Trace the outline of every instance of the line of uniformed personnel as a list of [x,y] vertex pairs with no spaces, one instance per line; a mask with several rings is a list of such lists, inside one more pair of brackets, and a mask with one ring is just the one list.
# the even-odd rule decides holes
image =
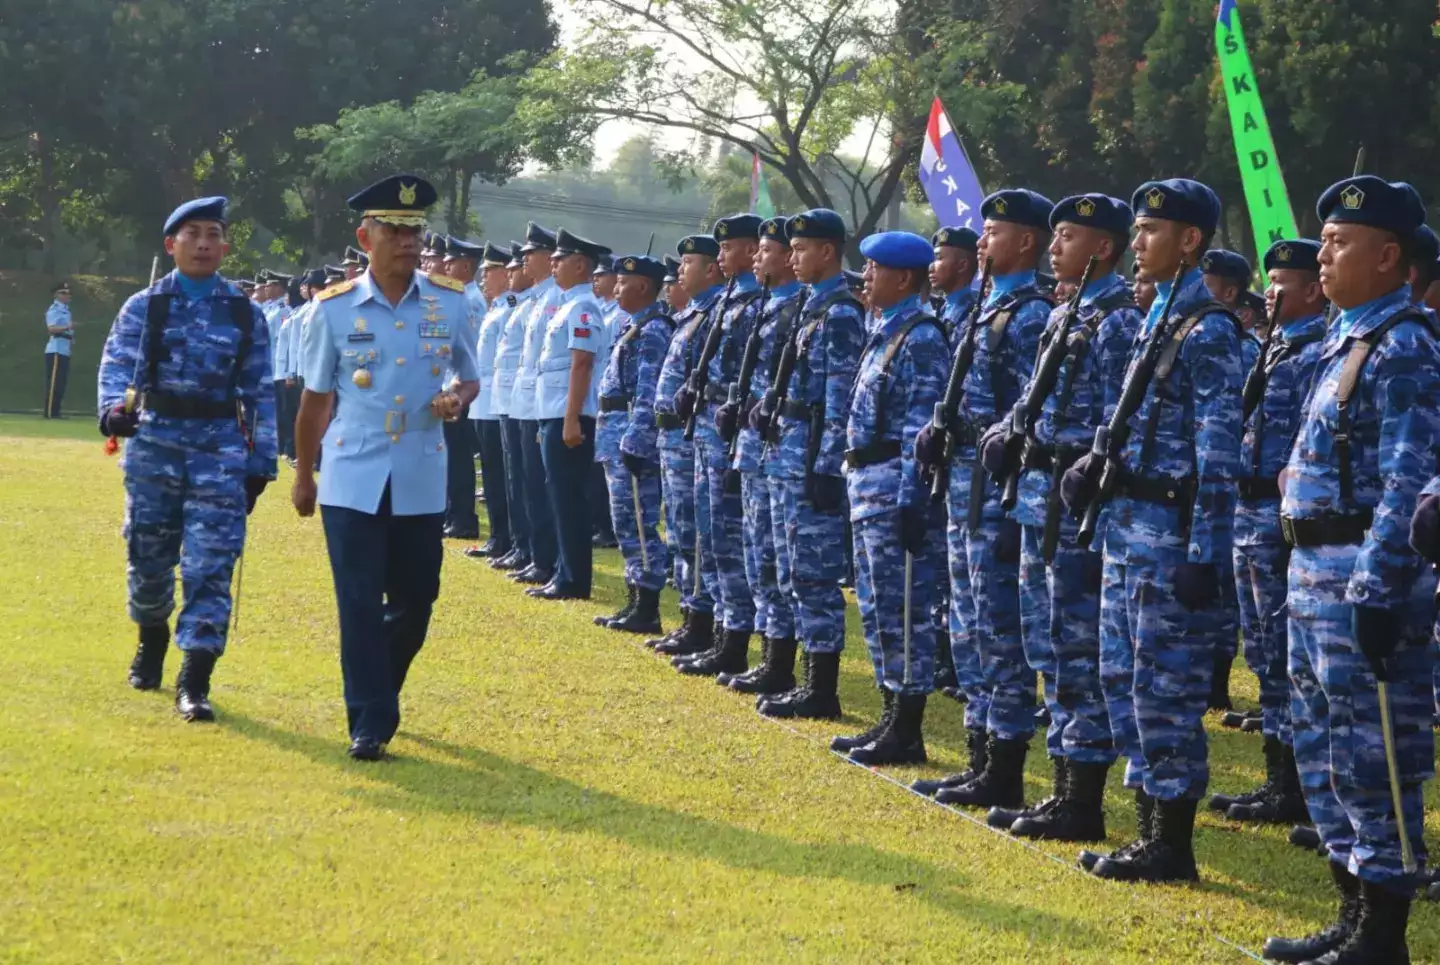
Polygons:
[[[1186,179],[1146,182],[1128,201],[1085,193],[1054,203],[1030,190],[1002,190],[984,200],[982,232],[947,226],[929,240],[899,231],[864,238],[862,291],[842,269],[848,234],[838,214],[821,208],[783,219],[736,214],[685,240],[665,263],[531,224],[523,244],[477,247],[483,312],[456,279],[417,272],[431,185],[402,174],[355,196],[368,270],[317,295],[298,338],[295,506],[306,516],[320,503],[337,591],[352,756],[378,759],[398,726],[400,685],[424,638],[438,582],[445,513],[473,507],[474,449],[481,451],[492,543],[474,550],[549,601],[590,596],[590,481],[601,463],[630,596],[622,609],[596,622],[624,632],[660,633],[659,595],[668,581],[680,591],[682,625],[647,642],[685,674],[714,677],[773,717],[836,719],[846,609],[839,585],[851,541],[860,618],[882,704],[875,726],[831,746],[867,766],[923,762],[926,698],[947,675],[966,706],[970,769],[914,788],[949,805],[989,808],[989,822],[1022,837],[1083,842],[1104,840],[1103,787],[1115,762],[1135,797],[1138,839],[1110,853],[1081,852],[1081,866],[1102,879],[1155,882],[1196,881],[1193,820],[1210,784],[1203,714],[1225,704],[1238,631],[1260,683],[1267,780],[1255,793],[1211,801],[1234,819],[1311,823],[1341,898],[1336,920],[1314,935],[1266,944],[1278,962],[1403,962],[1409,901],[1424,872],[1422,783],[1433,775],[1434,579],[1424,560],[1440,560],[1440,353],[1433,311],[1437,253],[1414,188],[1365,175],[1335,184],[1318,201],[1322,240],[1281,239],[1265,253],[1266,307],[1254,304],[1239,255],[1210,249],[1221,206],[1208,186]],[[275,471],[267,333],[194,300],[206,280],[224,297],[212,264],[182,261],[194,225],[223,237],[224,218],[200,201],[166,225],[179,270],[128,304],[112,333],[101,375],[102,431],[137,436],[127,457],[132,611],[142,635],[133,675],[157,685],[180,539],[213,539],[212,493],[258,494]],[[225,639],[229,571],[243,539],[243,515],[227,507],[221,561],[188,592],[176,636],[204,672],[182,669],[178,703],[193,708]],[[1025,807],[1022,768],[1039,720],[1055,773],[1052,796]],[[459,448],[444,435],[468,410],[477,431]],[[614,274],[615,305],[602,305],[593,279]],[[1118,274],[1127,248],[1134,254],[1135,285]],[[1053,288],[1036,272],[1048,252]]]

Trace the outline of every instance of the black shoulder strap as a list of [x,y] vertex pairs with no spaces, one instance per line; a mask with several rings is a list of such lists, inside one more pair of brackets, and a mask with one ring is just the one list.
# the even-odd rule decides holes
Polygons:
[[158,292],[148,296],[145,325],[145,348],[147,367],[147,383],[143,388],[147,390],[159,390],[158,368],[163,344],[163,336],[173,298],[171,294]]
[[913,330],[921,325],[928,324],[933,325],[944,340],[945,336],[944,328],[936,317],[927,311],[921,311],[905,321],[890,338],[887,343],[881,361],[879,381],[876,394],[877,408],[874,438],[878,440],[883,439],[886,425],[884,398],[892,363]]
[[1156,397],[1147,420],[1140,450],[1140,465],[1144,466],[1151,457],[1161,409],[1165,401],[1165,395],[1159,390],[1166,382],[1186,338],[1205,317],[1211,314],[1221,314],[1230,320],[1240,335],[1242,326],[1238,318],[1221,303],[1211,300],[1201,304],[1184,317],[1174,329],[1168,343],[1163,348],[1146,390],[1156,389]]
[[1096,310],[1095,318],[1100,319],[1120,309],[1138,309],[1133,293],[1128,287],[1122,286],[1118,289],[1105,296],[1094,301],[1090,306]]
[[[236,393],[239,380],[253,345],[253,306],[249,299],[242,296],[231,296],[226,299],[229,305],[232,321],[240,334],[230,380],[230,389],[232,396]],[[272,372],[272,379],[279,374]]]

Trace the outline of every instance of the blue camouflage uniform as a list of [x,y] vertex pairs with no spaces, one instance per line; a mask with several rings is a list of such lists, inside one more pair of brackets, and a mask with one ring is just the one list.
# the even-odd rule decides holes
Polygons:
[[[178,649],[224,652],[230,620],[232,573],[245,541],[247,477],[274,479],[278,467],[270,331],[261,312],[230,282],[217,275],[197,282],[173,272],[126,300],[107,337],[98,374],[98,405],[101,416],[125,401],[126,390],[133,385],[142,395],[138,433],[126,444],[121,466],[125,473],[126,507],[124,531],[128,549],[128,597],[130,617],[141,626],[165,623],[175,608],[174,569],[180,566],[184,602],[174,630]],[[147,330],[147,308],[153,298],[169,298],[168,312],[157,331]],[[248,317],[248,333],[237,326],[236,310]]]
[[549,322],[557,312],[560,292],[552,276],[532,286],[531,308],[524,316],[521,337],[522,348],[510,403],[510,417],[518,422],[523,476],[521,491],[526,504],[531,530],[531,554],[536,568],[552,573],[558,557],[556,522],[547,495],[545,470],[539,440],[539,427],[537,413],[537,366],[542,340]]
[[[596,459],[604,465],[615,532],[625,564],[626,583],[633,587],[659,591],[665,584],[666,553],[658,532],[662,506],[661,479],[655,420],[656,387],[673,331],[673,324],[663,303],[656,302],[633,315],[622,313],[615,344],[598,386],[600,412],[596,427]],[[647,470],[633,476],[621,457],[630,456],[643,461]],[[644,519],[635,518],[636,492]],[[643,537],[646,552],[640,552]]]
[[[1077,544],[1078,523],[1060,504],[1055,484],[1060,474],[1089,449],[1095,427],[1106,423],[1117,404],[1130,351],[1142,319],[1123,279],[1114,271],[1089,283],[1081,295],[1079,312],[1067,339],[1069,347],[1055,383],[1036,418],[1020,481],[1014,516],[1022,528],[1021,597],[1026,654],[1031,667],[1042,673],[1051,721],[1047,735],[1047,754],[1083,763],[1112,764],[1116,758],[1106,691],[1100,672],[1100,582],[1102,559],[1097,544],[1084,548]],[[1046,522],[1053,515],[1059,536],[1048,566],[1043,551]],[[1067,305],[1053,310],[1047,330],[1063,318]],[[1129,683],[1125,680],[1115,699],[1128,702]],[[1085,223],[1074,215],[1063,219]]]
[[[512,402],[523,346],[526,319],[532,310],[535,290],[533,286],[522,291],[510,291],[503,297],[510,305],[497,338],[491,394],[491,411],[500,419],[505,479],[512,545],[526,561],[534,560],[535,546],[529,508],[529,494],[525,491],[524,448],[521,436],[521,420],[513,413]],[[519,257],[515,252],[512,262]]]

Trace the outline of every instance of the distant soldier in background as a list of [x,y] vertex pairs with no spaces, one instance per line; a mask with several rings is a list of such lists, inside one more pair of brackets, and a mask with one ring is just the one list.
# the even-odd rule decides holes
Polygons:
[[673,313],[677,313],[685,308],[689,301],[689,294],[679,279],[680,263],[679,259],[666,255],[663,260],[666,268],[663,297],[670,307]]
[[52,303],[46,311],[46,327],[49,336],[45,348],[46,394],[42,411],[45,418],[59,418],[68,379],[74,328],[69,305],[71,297],[71,291],[67,283],[61,282],[52,289]]

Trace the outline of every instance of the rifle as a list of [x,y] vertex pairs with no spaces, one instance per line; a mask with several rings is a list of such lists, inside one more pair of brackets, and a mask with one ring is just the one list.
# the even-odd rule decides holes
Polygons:
[[728,308],[738,276],[732,276],[727,285],[709,329],[699,358],[687,381],[687,387],[694,400],[684,428],[684,439],[688,442],[694,439],[696,421],[700,407],[703,403],[703,393],[708,383],[708,368],[719,348],[725,312]]
[[1018,486],[1022,471],[1020,455],[1023,444],[1033,431],[1034,424],[1046,400],[1053,391],[1068,350],[1068,335],[1078,315],[1082,293],[1091,280],[1098,265],[1098,258],[1091,256],[1057,329],[1052,334],[1051,341],[1038,361],[1026,395],[1012,412],[1011,425],[1006,440],[1006,467],[1002,472],[1004,483],[1001,506],[1008,513],[1018,500]]
[[[788,398],[788,390],[798,358],[798,336],[804,326],[793,328],[787,334],[773,381],[761,403],[762,411],[769,415],[771,422],[779,417],[779,409],[782,401]],[[802,296],[793,318],[797,320],[802,319],[810,297],[808,292]],[[762,461],[770,443],[768,431],[762,453]]]
[[[760,333],[766,319],[763,309],[770,295],[771,279],[767,273],[758,302],[761,307],[746,342],[737,379],[729,388],[728,403],[738,407],[741,402],[749,398],[762,341]],[[727,466],[733,463],[740,434],[740,428],[737,421],[736,430],[728,440]]]
[[958,415],[959,400],[964,381],[972,364],[975,351],[976,326],[990,287],[993,261],[987,257],[982,269],[980,288],[976,301],[957,328],[965,326],[963,340],[954,360],[942,401],[935,405],[931,426],[942,435],[942,461],[931,470],[931,499],[938,500],[945,490],[948,476],[948,468],[954,452],[954,437],[948,428]]
[[1280,309],[1283,303],[1283,292],[1278,290],[1269,320],[1266,335],[1259,358],[1245,380],[1242,396],[1243,402],[1242,425],[1255,410],[1263,397],[1268,378],[1265,372],[1266,362],[1272,346],[1276,330],[1279,326]]
[[[139,394],[138,383],[142,364],[144,357],[144,345],[137,352],[136,361],[131,381],[124,395],[124,411],[128,414],[134,412],[139,400]],[[152,260],[152,264],[148,288],[154,286],[159,275],[160,261],[160,255],[155,255]],[[112,435],[107,438],[102,450],[108,455],[112,455],[119,450],[118,438]]]
[[1118,485],[1122,469],[1120,460],[1130,435],[1129,419],[1143,404],[1160,357],[1173,334],[1170,319],[1173,303],[1188,265],[1182,260],[1177,270],[1161,314],[1154,330],[1132,366],[1122,387],[1120,398],[1108,424],[1096,428],[1091,454],[1104,462],[1096,494],[1087,507],[1078,533],[1077,542],[1081,548],[1087,548],[1093,539],[1098,523],[1098,511],[1112,496]]

